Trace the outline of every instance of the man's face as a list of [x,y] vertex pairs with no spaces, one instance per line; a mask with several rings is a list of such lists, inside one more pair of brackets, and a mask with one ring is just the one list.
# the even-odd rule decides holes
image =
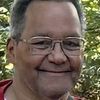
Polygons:
[[[29,44],[25,43],[24,43],[20,41],[18,45],[14,45],[14,56],[15,72],[15,77],[17,77],[20,82],[27,86],[30,90],[34,91],[40,95],[46,96],[49,97],[58,97],[64,94],[65,92],[70,91],[78,77],[80,72],[81,67],[82,57],[81,55],[69,55],[65,54],[61,47],[60,43],[55,43],[54,48],[53,48],[51,53],[47,55],[43,54],[44,55],[34,54],[30,53],[30,48]],[[33,37],[37,37],[40,36],[45,37],[49,37],[53,39],[64,39],[67,37],[80,37],[81,35],[81,28],[80,23],[76,9],[72,3],[68,2],[57,2],[42,1],[38,2],[33,2],[29,5],[25,14],[26,19],[24,31],[23,32],[21,38],[24,39],[28,40]]]

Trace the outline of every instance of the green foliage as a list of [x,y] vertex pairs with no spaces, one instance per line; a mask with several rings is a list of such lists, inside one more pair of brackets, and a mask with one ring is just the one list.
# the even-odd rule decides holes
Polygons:
[[83,0],[82,3],[84,6],[84,10],[86,17],[87,28],[85,38],[86,38],[86,42],[85,46],[86,45],[85,53],[84,57],[85,55],[85,65],[83,67],[81,76],[79,80],[79,82],[76,87],[76,92],[81,96],[85,97],[89,100],[100,100],[100,8],[98,0]]
[[[98,0],[82,0],[82,3],[84,7],[84,11],[85,13],[87,26],[85,38],[86,40],[85,47],[86,45],[85,51],[85,55],[84,53],[85,59],[85,63],[83,67],[82,71],[78,84],[75,86],[74,93],[80,96],[88,98],[86,99],[89,100],[100,100],[100,1]],[[9,78],[12,74],[12,70],[10,70],[5,67],[8,63],[6,60],[5,55],[6,48],[6,44],[7,36],[9,32],[9,9],[12,0],[0,0],[0,80],[3,79]]]
[[0,80],[10,77],[12,73],[12,71],[11,71],[5,67],[8,63],[7,64],[5,55],[6,47],[6,42],[9,31],[9,21],[8,23],[9,19],[9,13],[8,8],[9,10],[9,5],[6,4],[9,4],[8,0],[3,0],[1,1],[0,2]]

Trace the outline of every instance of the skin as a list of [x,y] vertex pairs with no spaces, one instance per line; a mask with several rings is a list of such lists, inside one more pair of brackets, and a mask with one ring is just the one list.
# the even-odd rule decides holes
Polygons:
[[[82,59],[82,55],[76,56],[69,56],[64,54],[59,43],[57,43],[52,51],[49,55],[32,55],[30,54],[28,45],[26,43],[20,42],[17,45],[15,40],[11,39],[7,47],[7,51],[9,62],[13,63],[15,67],[15,71],[12,85],[8,88],[5,94],[5,97],[9,100],[57,100],[61,97],[66,93],[67,94],[73,87],[77,80],[79,76],[81,67]],[[81,28],[79,18],[76,9],[72,3],[70,2],[57,2],[42,1],[38,2],[33,2],[29,5],[25,14],[26,18],[25,27],[23,32],[21,38],[30,39],[31,37],[40,35],[43,36],[48,36],[55,39],[64,39],[65,37],[74,36],[81,36]],[[38,71],[42,69],[46,71]],[[40,33],[42,34],[37,34]]]

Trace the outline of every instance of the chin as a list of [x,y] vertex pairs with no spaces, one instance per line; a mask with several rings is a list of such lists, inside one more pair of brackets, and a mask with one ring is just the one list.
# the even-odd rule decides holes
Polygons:
[[72,74],[69,73],[65,74],[67,73],[61,74],[51,74],[43,73],[40,75],[39,76],[37,83],[38,87],[37,85],[38,89],[38,90],[40,94],[40,95],[44,96],[48,98],[51,98],[51,100],[55,100],[59,98],[63,95],[71,90],[74,86],[74,81],[72,77]]
[[57,100],[66,93],[69,92],[67,90],[63,90],[61,91],[60,89],[60,91],[56,89],[56,90],[46,92],[46,95],[47,97],[52,99],[53,100],[53,99],[56,100],[57,98]]
[[43,96],[52,100],[57,100],[66,93],[68,93],[70,91],[71,87],[72,86],[67,86],[67,84],[62,86],[63,85],[57,84],[53,85],[55,84],[51,85],[53,84],[49,85],[46,86],[42,87],[41,86],[40,92]]

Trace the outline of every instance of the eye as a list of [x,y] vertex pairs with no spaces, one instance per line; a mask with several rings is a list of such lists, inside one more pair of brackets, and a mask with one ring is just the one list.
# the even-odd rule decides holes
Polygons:
[[52,43],[53,42],[49,39],[41,38],[34,38],[36,39],[31,39],[31,45],[35,48],[40,49],[44,49],[49,48]]
[[78,39],[67,39],[63,41],[64,48],[66,49],[75,50],[80,48],[80,40]]

